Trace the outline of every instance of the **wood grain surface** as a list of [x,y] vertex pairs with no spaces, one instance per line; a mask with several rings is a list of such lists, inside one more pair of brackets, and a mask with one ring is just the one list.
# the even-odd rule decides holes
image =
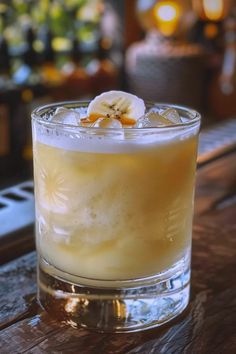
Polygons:
[[191,301],[187,310],[179,317],[163,327],[147,331],[130,334],[99,334],[82,329],[78,330],[60,324],[55,321],[39,308],[35,300],[36,282],[36,256],[33,252],[4,265],[0,269],[0,305],[1,313],[0,354],[16,353],[85,354],[146,354],[152,353],[175,354],[236,354],[236,202],[236,152],[231,152],[201,167],[197,171],[197,181],[195,211],[193,234],[192,279]]

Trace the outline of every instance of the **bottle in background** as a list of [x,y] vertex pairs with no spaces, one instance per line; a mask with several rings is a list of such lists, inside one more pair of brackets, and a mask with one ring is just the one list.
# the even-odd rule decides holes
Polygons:
[[88,72],[90,76],[92,91],[93,95],[96,95],[102,92],[114,89],[118,87],[118,70],[116,66],[109,58],[109,52],[111,45],[110,40],[103,37],[101,37],[98,42],[97,52],[96,50],[95,58],[91,60],[87,67]]
[[11,72],[11,66],[9,50],[8,44],[5,38],[6,37],[0,36],[0,90],[3,89],[3,90],[7,89],[10,82]]
[[83,58],[83,52],[82,54],[80,43],[76,37],[74,37],[71,42],[71,48],[69,61],[62,67],[64,79],[63,86],[64,99],[70,99],[87,98],[90,93],[90,81],[89,76],[86,69],[82,64]]
[[62,81],[62,75],[56,65],[56,57],[55,52],[53,48],[52,41],[53,43],[53,36],[52,32],[48,26],[47,25],[44,29],[43,38],[43,42],[44,50],[43,48],[42,58],[41,69],[42,79],[45,84],[49,86],[55,86],[59,85]]
[[[10,149],[10,136],[9,107],[5,101],[0,100],[0,157],[5,156],[9,153]],[[11,70],[10,61],[9,50],[7,41],[4,37],[0,37],[0,93],[6,91],[9,85],[10,81],[10,68]]]
[[221,119],[228,118],[236,114],[236,108],[235,104],[236,98],[236,20],[233,18],[228,18],[225,23],[225,48],[221,67],[218,71],[213,78],[209,88],[209,98],[210,108],[216,117]]
[[34,48],[34,44],[36,37],[34,30],[31,25],[26,28],[24,35],[24,49],[20,60],[16,60],[15,70],[13,74],[13,79],[14,83],[18,86],[25,86],[38,84],[40,81],[40,76],[38,68],[38,54]]

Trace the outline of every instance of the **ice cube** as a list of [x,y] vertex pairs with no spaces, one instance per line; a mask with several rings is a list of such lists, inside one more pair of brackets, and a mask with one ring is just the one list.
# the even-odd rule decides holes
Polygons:
[[139,119],[136,124],[136,127],[139,128],[157,127],[162,126],[167,126],[172,124],[170,121],[163,116],[158,113],[159,112],[155,112],[151,111],[153,112],[149,112],[144,116]]
[[92,126],[92,127],[107,128],[113,128],[117,129],[118,128],[122,128],[122,125],[120,121],[116,119],[112,118],[103,118],[101,117],[96,120]]
[[59,113],[66,113],[70,110],[64,107],[58,107],[55,112],[54,115],[54,116],[58,114]]
[[51,120],[53,122],[57,123],[61,123],[78,126],[80,122],[80,115],[78,112],[62,107],[58,107],[60,108],[57,108]]
[[165,117],[168,120],[172,123],[176,124],[181,123],[181,119],[178,112],[176,112],[178,111],[172,108],[169,108],[161,112],[161,116]]

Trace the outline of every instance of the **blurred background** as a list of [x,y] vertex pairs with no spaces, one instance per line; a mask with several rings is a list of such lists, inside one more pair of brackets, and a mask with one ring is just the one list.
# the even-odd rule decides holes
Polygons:
[[147,0],[0,0],[0,188],[28,179],[32,179],[32,158],[30,113],[36,106],[61,100],[89,99],[103,91],[118,89],[130,91],[147,100],[184,104],[200,110],[203,114],[203,125],[207,125],[236,116],[236,0],[179,0],[173,1]]

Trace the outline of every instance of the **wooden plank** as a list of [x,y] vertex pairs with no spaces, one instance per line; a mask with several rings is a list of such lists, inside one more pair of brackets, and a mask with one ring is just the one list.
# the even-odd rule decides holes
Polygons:
[[0,240],[0,265],[1,265],[14,259],[30,252],[35,249],[34,228],[34,227],[35,226],[31,225],[20,229],[16,232],[11,233],[1,237]]
[[[208,218],[209,214],[214,216],[218,209],[224,209],[223,203],[230,204],[232,199],[232,204],[234,204],[233,198],[236,194],[236,152],[231,152],[222,158],[217,160],[202,167],[197,171],[196,191],[195,216],[204,215]],[[216,220],[217,223],[217,217]]]
[[206,164],[214,160],[231,152],[232,151],[236,150],[236,119],[232,118],[209,127],[202,130],[200,134],[199,142],[198,157],[198,165],[201,166]]
[[[129,349],[133,353],[158,352],[161,348],[166,347],[165,353],[169,353],[173,349],[173,353],[199,353],[217,353],[217,347],[219,353],[233,353],[236,348],[235,338],[236,320],[234,314],[236,310],[236,286],[233,286],[236,266],[236,254],[235,241],[229,228],[227,232],[223,231],[217,238],[218,242],[215,241],[216,234],[215,229],[208,229],[198,224],[194,230],[192,290],[192,298],[190,309],[179,319],[173,322],[171,327],[167,325],[163,330],[158,329],[142,333],[125,335],[105,335],[90,333],[82,329],[78,331],[58,324],[34,306],[22,314],[27,318],[16,318],[15,325],[11,321],[11,326],[2,331],[0,353],[12,353],[17,341],[18,353],[74,353],[77,347],[78,353],[94,353],[98,345],[102,353],[127,353]],[[25,275],[31,284],[32,269],[30,269]],[[31,294],[32,290],[30,286],[24,293]],[[33,265],[33,257],[26,262]],[[8,344],[10,338],[14,338],[14,343]],[[199,342],[202,346],[201,352],[199,348]],[[206,247],[206,238],[209,247]],[[221,239],[225,240],[223,246]],[[223,322],[223,328],[219,324]],[[16,296],[20,295],[16,292]]]
[[4,328],[21,319],[28,316],[29,312],[32,316],[32,309],[33,299],[35,298],[36,286],[36,256],[35,252],[19,258],[5,265],[0,268],[0,319],[0,329]]
[[187,353],[191,354],[222,353],[232,354],[236,352],[236,289],[235,280],[236,258],[236,200],[235,196],[236,174],[236,153],[233,153],[199,169],[197,176],[196,211],[194,223],[192,273],[192,293],[190,306],[184,314],[170,324],[163,327],[144,332],[131,334],[98,334],[81,329],[77,330],[65,326],[56,322],[39,309],[31,297],[35,292],[35,254],[30,254],[6,265],[1,268],[1,284],[7,284],[0,287],[0,307],[4,317],[2,324],[3,329],[0,336],[0,352],[4,354],[17,353],[84,353],[88,354],[97,353],[127,353],[131,354],[160,353]]

